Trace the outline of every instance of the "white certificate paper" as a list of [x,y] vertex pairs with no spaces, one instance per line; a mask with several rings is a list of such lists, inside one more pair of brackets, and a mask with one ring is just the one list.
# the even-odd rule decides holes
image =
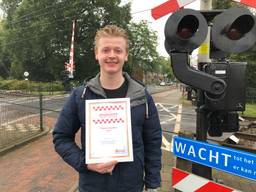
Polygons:
[[113,160],[117,160],[119,162],[124,162],[133,161],[132,135],[131,132],[131,123],[130,98],[118,98],[116,99],[106,99],[86,100],[86,153],[86,164],[97,163],[102,163]]

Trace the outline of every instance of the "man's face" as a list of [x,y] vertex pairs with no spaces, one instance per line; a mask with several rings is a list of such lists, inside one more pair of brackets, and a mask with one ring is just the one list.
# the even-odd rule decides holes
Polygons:
[[126,48],[126,42],[124,38],[120,37],[103,37],[98,40],[97,48],[96,46],[95,52],[95,56],[96,60],[98,60],[100,67],[101,73],[106,74],[111,74],[122,73],[122,69],[125,61],[127,61],[128,57],[128,54]]

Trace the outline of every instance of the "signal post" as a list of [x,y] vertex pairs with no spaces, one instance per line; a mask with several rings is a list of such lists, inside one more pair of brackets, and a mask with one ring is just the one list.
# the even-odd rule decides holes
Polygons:
[[[196,90],[197,96],[197,100],[196,105],[197,103],[196,114],[196,140],[203,141],[207,142],[207,110],[205,109],[204,102],[204,94],[203,90],[199,89]],[[210,38],[211,28],[209,25],[207,35],[204,41],[200,46],[198,52],[198,69],[202,71],[202,68],[205,64],[209,64],[211,62],[210,55]],[[208,179],[212,180],[212,168],[200,164],[194,163],[193,162],[192,168],[192,172],[198,175]],[[207,11],[212,10],[212,0],[201,0],[200,3],[200,10],[202,10]]]

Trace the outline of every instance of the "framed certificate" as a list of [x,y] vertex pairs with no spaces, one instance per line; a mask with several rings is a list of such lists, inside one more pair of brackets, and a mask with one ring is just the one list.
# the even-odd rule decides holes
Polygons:
[[130,98],[119,98],[117,99],[106,99],[86,100],[86,138],[86,164],[95,163],[102,163],[113,160],[117,160],[118,162],[122,162],[133,161],[132,135],[131,132],[131,123]]

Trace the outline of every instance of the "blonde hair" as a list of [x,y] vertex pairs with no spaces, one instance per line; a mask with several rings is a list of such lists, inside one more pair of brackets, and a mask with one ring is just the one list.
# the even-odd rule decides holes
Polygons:
[[102,28],[97,31],[95,36],[94,43],[95,49],[97,48],[98,42],[100,38],[105,37],[121,37],[125,39],[126,43],[126,50],[128,53],[129,47],[129,40],[127,32],[122,28],[119,27],[115,25],[106,25],[106,26]]

